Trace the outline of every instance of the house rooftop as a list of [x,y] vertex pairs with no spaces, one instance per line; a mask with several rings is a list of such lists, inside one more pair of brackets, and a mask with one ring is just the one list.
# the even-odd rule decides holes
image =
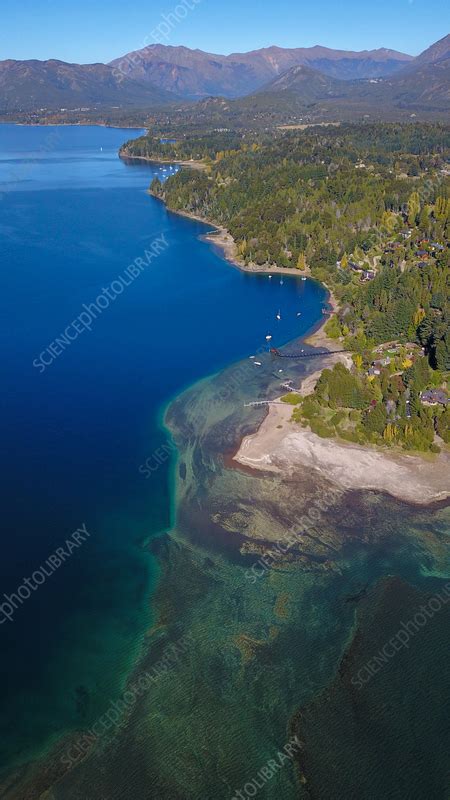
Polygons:
[[445,405],[450,401],[445,390],[441,389],[430,389],[422,392],[420,397],[423,402],[434,404],[441,404]]

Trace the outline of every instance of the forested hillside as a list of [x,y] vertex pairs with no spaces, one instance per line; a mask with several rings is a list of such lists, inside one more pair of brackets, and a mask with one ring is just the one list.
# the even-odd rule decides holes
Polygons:
[[304,255],[308,264],[317,275],[333,275],[335,280],[340,280],[336,264],[344,252],[351,253],[357,246],[370,253],[372,240],[382,229],[391,213],[396,214],[396,225],[403,226],[401,214],[414,190],[425,197],[424,207],[445,191],[448,183],[444,172],[450,139],[448,130],[439,125],[381,126],[342,126],[338,128],[314,128],[298,133],[261,137],[254,134],[216,133],[166,144],[144,137],[126,145],[127,153],[157,158],[205,158],[205,172],[180,171],[162,186],[156,179],[151,190],[167,202],[170,208],[203,215],[229,228],[236,241],[243,260],[285,266],[295,265],[300,255]]

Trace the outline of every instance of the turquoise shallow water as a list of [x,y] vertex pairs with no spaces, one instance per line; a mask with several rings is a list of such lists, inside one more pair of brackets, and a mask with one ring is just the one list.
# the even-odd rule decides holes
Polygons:
[[[36,128],[2,125],[0,129],[0,255],[2,271],[1,314],[3,484],[2,503],[4,527],[0,573],[0,594],[11,595],[83,522],[92,535],[27,601],[19,603],[11,621],[0,625],[1,665],[0,759],[4,772],[48,746],[67,731],[89,725],[120,692],[154,621],[150,599],[159,574],[155,559],[142,544],[170,524],[169,458],[147,479],[140,467],[169,441],[161,425],[161,410],[182,388],[265,345],[268,333],[278,345],[306,331],[319,319],[325,295],[320,285],[288,278],[281,282],[238,272],[197,238],[207,227],[171,214],[145,192],[155,172],[165,175],[157,165],[126,165],[117,158],[117,150],[130,131],[86,127]],[[66,326],[162,234],[169,245],[144,273],[104,310],[90,330],[82,332],[41,374],[32,364]]]
[[[299,472],[294,479],[236,471],[224,457],[256,423],[262,412],[243,408],[245,399],[276,391],[280,383],[271,356],[263,356],[261,370],[252,369],[247,359],[192,387],[172,401],[165,417],[180,450],[176,473],[177,518],[171,535],[153,540],[162,574],[154,601],[159,625],[133,676],[133,682],[155,667],[170,645],[188,637],[189,646],[151,686],[142,693],[119,729],[104,737],[86,758],[63,774],[57,752],[32,779],[32,787],[51,788],[50,800],[124,800],[184,800],[194,798],[227,800],[255,795],[254,779],[259,782],[258,796],[270,800],[320,800],[406,798],[447,800],[448,736],[445,707],[450,673],[445,655],[450,608],[448,562],[449,508],[416,508],[372,492],[350,492],[330,499],[330,487],[324,474]],[[250,567],[307,512],[322,508],[316,526],[300,537],[290,551],[256,578]],[[398,652],[393,650],[367,682],[366,665],[414,618],[422,605],[434,609],[437,595],[447,598]],[[261,786],[261,771],[295,734],[302,743],[298,753]],[[288,368],[298,377],[307,366]]]

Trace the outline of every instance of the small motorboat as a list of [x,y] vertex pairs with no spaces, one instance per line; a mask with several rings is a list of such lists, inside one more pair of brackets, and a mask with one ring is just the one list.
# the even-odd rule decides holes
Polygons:
[[276,316],[277,321],[278,320],[281,320],[281,314],[280,310],[279,310]]
[[301,312],[297,312],[296,316],[298,317],[301,316]]
[[262,364],[262,363],[258,361],[254,361],[254,364],[258,366],[261,366]]
[[248,358],[253,359],[256,357],[253,355],[252,355]]
[[271,335],[266,335],[266,337],[265,337],[267,341],[269,341],[273,338],[272,337]]
[[280,285],[284,285],[282,284],[284,283],[282,277],[280,280]]
[[306,281],[308,279],[304,276],[302,276],[301,279],[302,281]]
[[269,275],[268,278],[271,279],[272,277],[272,275]]

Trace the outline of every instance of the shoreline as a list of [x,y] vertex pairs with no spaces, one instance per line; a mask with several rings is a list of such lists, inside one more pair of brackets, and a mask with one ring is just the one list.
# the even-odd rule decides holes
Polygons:
[[[300,277],[304,277],[315,280],[311,275],[309,270],[303,271],[293,267],[281,267],[274,265],[257,265],[252,263],[248,264],[241,260],[236,253],[236,245],[235,241],[227,228],[203,216],[189,212],[169,208],[163,199],[149,190],[149,194],[164,205],[167,212],[211,226],[212,230],[200,235],[201,240],[218,248],[224,260],[244,272],[255,274],[271,274],[290,275]],[[152,163],[175,163],[192,167],[191,162],[171,161],[158,161]],[[320,284],[326,287],[330,299],[332,293],[324,284]],[[139,157],[143,160],[151,161],[145,157]],[[328,298],[327,302],[332,304]]]
[[204,234],[201,238],[205,241],[215,246],[221,251],[224,258],[244,272],[258,274],[280,274],[291,275],[299,277],[307,277],[313,280],[309,270],[299,270],[294,267],[280,267],[276,265],[258,265],[251,262],[247,264],[239,258],[236,253],[236,243],[228,229],[209,220],[202,219],[201,217],[185,212],[184,216],[189,217],[213,226],[215,230]]
[[[310,278],[314,280],[309,269],[299,270],[294,267],[280,267],[276,265],[257,265],[253,263],[247,264],[239,258],[236,252],[236,245],[235,241],[227,228],[205,217],[192,212],[170,209],[162,198],[149,191],[150,195],[164,204],[168,212],[210,225],[214,230],[201,235],[202,240],[217,247],[222,252],[223,258],[234,266],[247,273],[264,274],[276,273]],[[206,169],[206,162],[196,160],[156,159],[145,156],[130,155],[123,151],[119,151],[119,158],[131,160],[140,160],[157,164],[175,164],[202,171]],[[325,286],[331,298],[331,291]]]
[[304,338],[304,342],[309,345],[315,347],[320,348],[324,347],[335,351],[344,349],[342,343],[338,338],[334,339],[330,338],[326,333],[324,329],[326,324],[339,310],[339,304],[331,289],[324,283],[320,284],[327,290],[327,303],[331,308],[331,312],[323,316],[309,334]]
[[[235,455],[228,454],[227,467],[234,469],[244,468],[261,474],[274,472],[291,477],[298,468],[317,471],[345,492],[351,489],[384,492],[400,500],[419,505],[430,505],[447,500],[450,495],[449,481],[444,482],[450,466],[450,455],[444,452],[431,461],[420,456],[382,451],[376,448],[341,442],[334,439],[324,439],[292,422],[292,406],[286,404],[286,408],[280,405],[269,405],[268,413],[255,432],[243,438]],[[202,240],[217,247],[225,260],[243,271],[257,274],[280,273],[300,276],[305,274],[294,268],[262,267],[244,264],[236,257],[236,245],[228,229],[204,217],[188,212],[170,210],[162,198],[157,197],[170,212],[212,226],[214,230],[201,236]],[[328,294],[327,301],[331,308],[331,314],[324,315],[304,340],[309,345],[343,351],[343,346],[339,339],[331,339],[324,331],[325,324],[339,309],[338,301],[329,287],[322,283]],[[323,369],[340,361],[348,362],[352,356],[337,353],[324,358],[321,367],[303,380],[297,392],[304,395],[311,393]]]
[[[139,160],[157,164],[174,164],[204,171],[206,167],[205,163],[203,161],[193,160],[162,159],[160,158],[156,159],[145,156],[137,155],[130,155],[125,151],[119,150],[119,158],[126,160]],[[141,130],[139,127],[135,130]]]
[[[332,483],[343,492],[354,490],[377,491],[413,505],[428,506],[450,499],[450,453],[442,452],[437,456],[426,459],[419,454],[405,454],[398,452],[383,451],[375,446],[365,446],[343,442],[333,438],[322,438],[292,420],[292,406],[270,405],[266,417],[254,432],[244,437],[235,455],[228,462],[228,466],[237,469],[244,467],[262,472],[275,474],[291,479],[305,471],[314,472]],[[322,370],[346,356],[337,354],[326,359],[325,366],[305,378],[298,389],[292,389],[303,396],[311,393]]]
[[111,125],[106,123],[92,122],[88,121],[84,122],[65,122],[32,123],[4,120],[0,120],[0,124],[17,125],[17,126],[30,128],[37,127],[98,127],[115,129],[120,130],[127,130],[136,131],[147,130],[145,126],[141,127],[121,125]]

